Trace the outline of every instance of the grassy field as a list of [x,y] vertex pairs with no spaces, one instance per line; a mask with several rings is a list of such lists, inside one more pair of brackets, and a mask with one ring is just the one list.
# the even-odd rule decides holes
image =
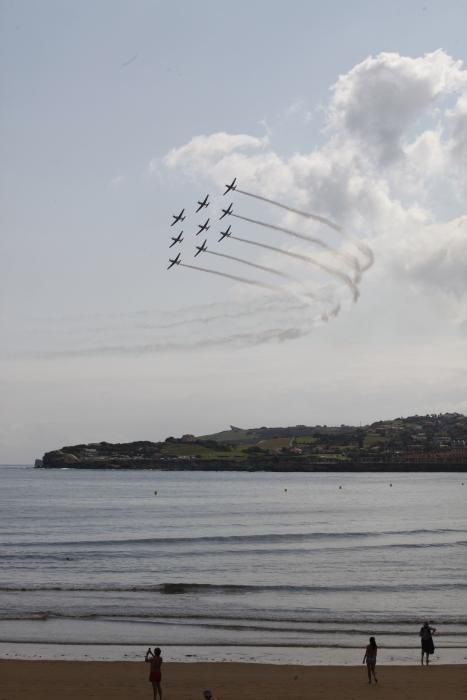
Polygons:
[[386,438],[384,436],[377,433],[368,433],[364,439],[364,448],[369,449],[378,445],[384,446],[386,442]]
[[311,445],[316,443],[319,442],[318,438],[311,436],[303,436],[295,438],[295,442],[297,445]]
[[222,460],[224,459],[238,461],[245,460],[247,456],[247,451],[248,447],[237,446],[233,447],[229,450],[216,450],[199,444],[189,443],[165,443],[161,449],[161,455],[167,457],[197,457],[208,460]]
[[276,451],[290,446],[290,438],[273,438],[268,440],[260,440],[257,444],[259,448],[269,451]]
[[234,430],[223,431],[210,435],[199,436],[198,439],[205,440],[213,439],[219,442],[225,442],[231,444],[235,444],[240,443],[246,445],[254,445],[258,442],[259,437],[254,430],[248,430],[236,429]]

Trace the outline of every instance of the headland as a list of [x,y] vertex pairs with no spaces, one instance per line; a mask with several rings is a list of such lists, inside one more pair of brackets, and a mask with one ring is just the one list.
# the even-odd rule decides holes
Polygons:
[[306,426],[243,428],[231,426],[229,430],[197,437],[192,434],[185,434],[178,438],[169,437],[162,441],[138,441],[126,443],[103,442],[67,446],[45,453],[42,459],[36,460],[36,468],[112,469],[149,469],[203,471],[335,472],[467,472],[467,417],[457,413],[417,416],[377,422],[364,426]]

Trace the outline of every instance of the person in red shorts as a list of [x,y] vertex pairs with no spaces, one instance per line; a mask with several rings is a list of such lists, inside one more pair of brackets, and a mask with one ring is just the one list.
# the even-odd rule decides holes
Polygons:
[[163,660],[161,656],[161,648],[155,648],[153,653],[149,647],[145,656],[145,662],[151,664],[150,669],[149,681],[151,682],[153,689],[153,696],[154,700],[157,700],[157,695],[162,700],[161,673],[161,668]]

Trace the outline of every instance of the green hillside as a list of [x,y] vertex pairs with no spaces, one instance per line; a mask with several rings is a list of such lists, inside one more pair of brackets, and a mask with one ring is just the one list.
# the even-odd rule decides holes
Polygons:
[[467,466],[467,417],[461,414],[450,413],[408,417],[376,422],[366,426],[328,425],[248,428],[234,427],[210,435],[196,436],[187,433],[179,438],[170,437],[160,442],[143,441],[113,444],[106,442],[68,446],[47,453],[35,463],[37,467],[116,468],[146,469],[151,468],[170,468],[266,469],[314,470],[322,468],[326,465],[357,470],[368,465],[376,469],[381,465],[422,465]]

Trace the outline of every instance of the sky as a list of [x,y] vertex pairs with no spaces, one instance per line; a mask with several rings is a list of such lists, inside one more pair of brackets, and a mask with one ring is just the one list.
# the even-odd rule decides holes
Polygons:
[[[463,0],[290,2],[102,0],[95,2],[0,0],[0,463],[27,463],[62,445],[102,441],[158,440],[187,433],[208,434],[235,425],[244,427],[305,424],[352,425],[407,415],[467,410],[467,6]],[[169,255],[179,252],[183,263],[203,269],[175,266],[167,272]],[[210,193],[210,206],[195,214],[196,202]],[[171,228],[172,215],[184,208],[187,219]],[[237,177],[238,190],[223,196],[224,184]],[[210,217],[209,232],[196,236],[197,225]],[[221,209],[232,202],[234,215],[219,221]],[[170,238],[183,230],[184,241],[169,250]],[[217,241],[224,222],[234,236]],[[192,255],[206,237],[209,252]]]

